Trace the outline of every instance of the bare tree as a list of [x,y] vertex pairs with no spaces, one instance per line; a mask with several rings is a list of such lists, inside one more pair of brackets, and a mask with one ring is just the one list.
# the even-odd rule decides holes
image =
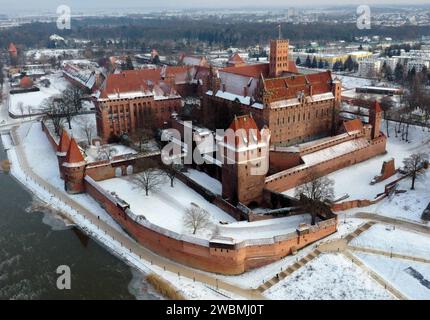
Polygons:
[[84,133],[87,139],[88,145],[91,145],[92,143],[92,135],[95,129],[95,123],[93,120],[86,116],[81,116],[81,119],[79,120],[81,129]]
[[205,228],[211,224],[208,212],[202,208],[201,208],[196,205],[192,204],[191,207],[187,208],[184,215],[183,219],[183,223],[185,227],[191,230],[193,235],[196,234],[197,231]]
[[118,153],[117,149],[109,145],[104,145],[100,147],[99,148],[98,153],[97,160],[110,160],[114,155]]
[[310,182],[309,182],[297,187],[295,190],[296,197],[300,197],[303,194],[308,198],[312,200],[321,201],[323,202],[328,200],[329,201],[333,200],[334,196],[334,180],[330,179],[326,177],[318,177],[317,173],[312,172],[309,175]]
[[46,111],[47,117],[47,118],[51,120],[54,127],[55,135],[60,136],[61,131],[64,120],[62,113],[61,107],[56,99],[50,98],[52,99],[47,99],[43,102],[45,111]]
[[178,174],[178,172],[182,167],[182,165],[181,164],[171,163],[171,164],[165,167],[164,170],[165,173],[168,178],[169,178],[171,187],[173,188],[174,186],[174,181]]
[[154,137],[152,130],[145,128],[137,128],[131,135],[131,137],[132,141],[137,143],[139,147],[139,151],[142,152],[144,148],[144,144],[145,145],[152,140],[151,139]]
[[67,121],[69,129],[71,130],[72,128],[71,124],[73,116],[76,114],[74,110],[74,106],[66,99],[62,96],[62,97],[57,99],[60,107],[61,112],[61,116]]
[[416,153],[418,154],[413,154],[403,160],[404,168],[406,174],[410,175],[412,181],[411,186],[411,190],[415,190],[415,184],[416,180],[422,176],[425,172],[424,168],[428,162],[428,155],[424,153]]
[[81,99],[83,94],[81,89],[75,86],[71,85],[69,85],[62,93],[62,98],[66,104],[68,104],[73,112],[78,113],[82,108],[82,103]]
[[311,224],[315,226],[317,212],[321,206],[328,201],[332,201],[334,197],[334,180],[330,179],[326,177],[320,177],[317,172],[313,171],[309,173],[310,180],[309,182],[297,187],[295,190],[296,197],[300,199],[301,204],[311,215],[312,219]]
[[150,191],[156,191],[164,182],[164,176],[162,172],[158,167],[158,166],[154,161],[147,160],[142,171],[132,177],[132,181],[137,188],[143,188],[147,197]]

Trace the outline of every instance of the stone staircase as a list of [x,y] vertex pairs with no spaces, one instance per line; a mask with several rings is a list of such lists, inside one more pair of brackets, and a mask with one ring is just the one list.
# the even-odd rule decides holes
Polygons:
[[371,228],[371,227],[377,223],[378,222],[373,221],[369,221],[362,225],[354,231],[346,236],[345,238],[347,242],[348,243],[360,235],[364,232]]
[[275,285],[279,282],[287,277],[305,265],[320,255],[321,253],[322,252],[317,249],[315,249],[307,255],[294,263],[285,270],[282,271],[272,278],[265,282],[256,289],[261,293]]

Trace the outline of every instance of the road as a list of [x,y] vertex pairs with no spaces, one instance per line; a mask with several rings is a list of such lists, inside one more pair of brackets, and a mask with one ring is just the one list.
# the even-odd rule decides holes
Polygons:
[[403,229],[407,229],[427,234],[428,236],[430,233],[430,227],[425,225],[397,219],[379,215],[374,213],[362,212],[358,212],[353,215],[353,217],[375,221],[387,224],[399,226],[405,228]]
[[54,187],[33,171],[29,165],[18,135],[16,131],[17,127],[14,127],[11,131],[11,136],[15,144],[15,149],[20,166],[25,173],[30,178],[46,190],[52,195],[68,206],[74,209],[88,221],[114,240],[118,242],[122,247],[126,248],[132,253],[144,260],[148,264],[152,264],[171,272],[208,285],[212,287],[221,289],[243,297],[249,299],[265,299],[257,290],[240,287],[218,279],[215,274],[214,276],[187,267],[176,263],[160,256],[143,247],[108,224],[104,221],[99,219],[88,210],[70,197],[64,192]]

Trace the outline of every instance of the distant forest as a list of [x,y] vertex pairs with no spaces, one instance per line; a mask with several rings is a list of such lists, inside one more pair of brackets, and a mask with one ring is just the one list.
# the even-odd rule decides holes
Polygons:
[[[89,40],[96,44],[101,44],[110,39],[120,39],[123,47],[131,49],[136,49],[159,42],[170,40],[187,42],[196,41],[203,41],[211,45],[220,45],[225,47],[236,46],[245,46],[259,44],[267,44],[268,39],[277,37],[277,23],[254,23],[214,18],[215,19],[199,20],[172,18],[168,19],[164,18],[146,19],[135,17],[99,17],[95,18],[81,18],[72,20],[72,30],[58,30],[55,23],[46,23],[36,22],[0,31],[0,46],[4,48],[11,42],[30,48],[37,48],[49,46],[49,35],[57,34],[66,38],[70,37]],[[355,24],[341,24],[314,23],[310,24],[282,24],[282,35],[298,45],[313,40],[323,41],[336,40],[352,41],[356,36],[370,36],[377,35],[387,37],[391,37],[396,40],[416,39],[424,35],[430,37],[430,28],[426,26],[414,26],[386,27],[374,26],[369,30],[359,30]]]

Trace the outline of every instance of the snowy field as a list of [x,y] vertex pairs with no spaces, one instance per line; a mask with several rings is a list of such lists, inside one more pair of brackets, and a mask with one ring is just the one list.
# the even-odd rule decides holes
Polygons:
[[68,84],[67,80],[62,77],[60,72],[46,77],[50,80],[51,84],[49,87],[39,86],[40,91],[34,92],[23,93],[15,94],[10,94],[10,100],[9,111],[14,115],[18,116],[41,113],[46,106],[44,105],[46,100],[51,97],[61,94],[61,92],[65,90]]
[[188,169],[188,170],[185,174],[197,183],[201,185],[215,194],[220,195],[222,194],[222,183],[217,180],[211,177],[207,174],[204,172],[199,171],[194,169]]
[[234,218],[214,205],[210,203],[193,190],[178,180],[175,180],[174,189],[170,185],[170,181],[165,180],[158,190],[150,192],[149,196],[145,196],[145,191],[140,187],[136,187],[129,175],[128,177],[116,178],[97,182],[105,189],[114,192],[121,198],[130,204],[130,209],[136,214],[145,216],[150,222],[170,230],[180,233],[191,233],[183,227],[183,217],[186,209],[190,208],[192,203],[196,204],[208,212],[213,225],[200,231],[197,235],[204,238],[210,238],[214,231],[215,225],[219,225],[219,221],[228,222],[235,222]]
[[428,264],[376,255],[361,253],[354,253],[358,258],[375,272],[382,277],[409,299],[421,299],[430,300],[430,265]]
[[379,224],[375,224],[370,229],[351,241],[349,245],[381,250],[386,252],[390,252],[428,259],[430,259],[430,237],[423,234],[404,230],[391,226]]
[[357,300],[367,299],[372,300],[385,300],[393,298],[385,289],[373,280],[361,269],[340,254],[322,254],[265,292],[266,296],[271,299],[308,300],[346,300],[350,299]]

